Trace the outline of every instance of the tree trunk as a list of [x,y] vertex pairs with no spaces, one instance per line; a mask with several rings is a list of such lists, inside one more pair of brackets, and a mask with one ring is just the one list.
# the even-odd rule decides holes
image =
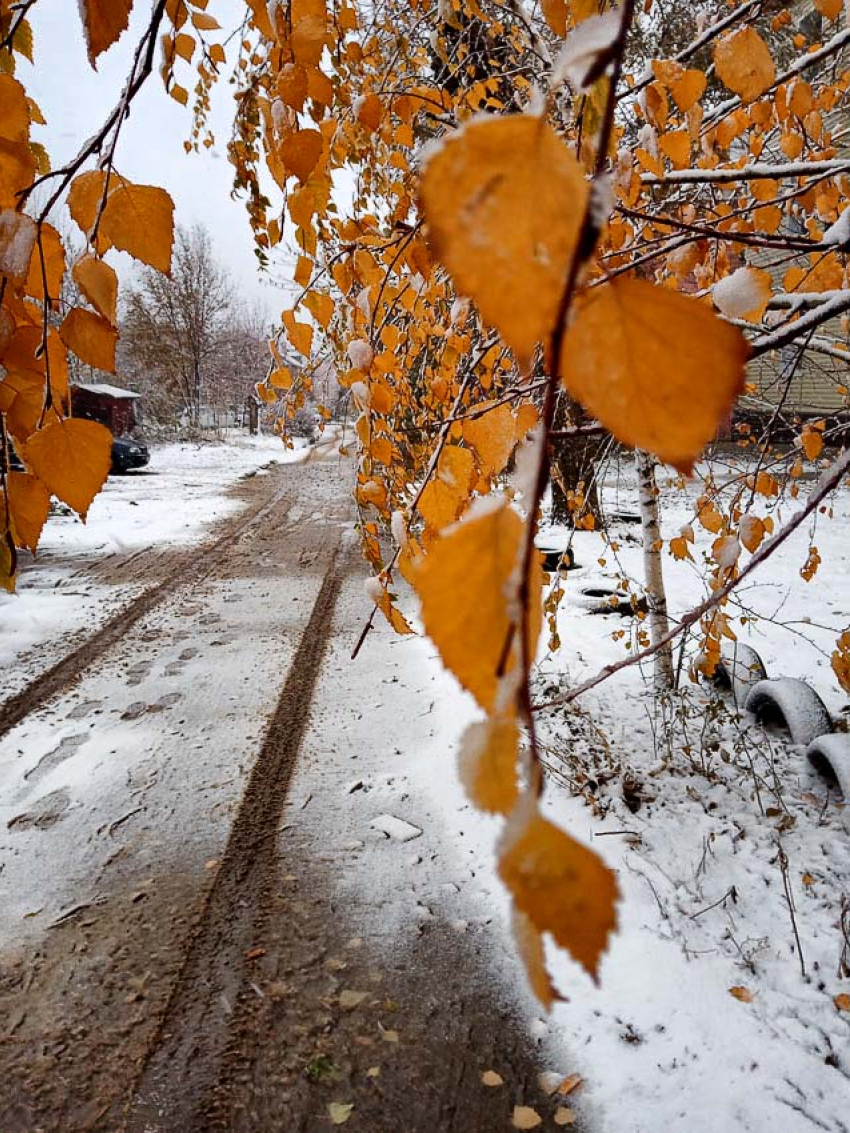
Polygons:
[[[595,465],[601,445],[600,437],[574,437],[552,441],[552,521],[557,524],[575,525],[580,516],[592,516],[597,529],[604,525],[595,475]],[[554,422],[555,430],[588,423],[590,419],[581,405],[563,392],[559,395]],[[583,493],[584,503],[580,511],[570,509],[567,493]]]
[[[669,627],[666,594],[663,576],[658,494],[655,473],[656,463],[654,457],[644,451],[636,450],[636,461],[638,476],[646,592],[651,643],[655,645],[667,632]],[[654,674],[656,687],[662,689],[674,687],[674,676],[672,642],[668,642],[654,654]]]

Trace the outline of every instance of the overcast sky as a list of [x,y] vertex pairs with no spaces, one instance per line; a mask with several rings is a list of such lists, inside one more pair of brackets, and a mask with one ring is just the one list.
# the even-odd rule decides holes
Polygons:
[[[133,103],[130,116],[122,129],[116,163],[117,171],[132,181],[166,187],[174,200],[176,221],[186,227],[199,220],[210,230],[218,258],[226,265],[240,294],[250,303],[260,300],[270,316],[276,317],[285,302],[285,292],[262,283],[253,252],[253,244],[243,202],[231,200],[232,170],[225,149],[232,117],[232,89],[223,75],[216,90],[211,119],[217,147],[201,154],[187,155],[182,147],[191,126],[190,108],[181,107],[165,93],[159,74],[154,73]],[[98,61],[98,72],[92,70],[86,57],[76,0],[42,0],[31,12],[35,43],[35,69],[23,60],[19,74],[47,120],[45,127],[34,127],[33,138],[45,143],[55,168],[76,153],[82,142],[93,134],[116,103],[130,66],[133,51],[150,12],[149,0],[137,0],[129,29]],[[236,0],[218,0],[214,13],[227,31],[237,23],[244,6]],[[125,276],[130,259],[122,254],[112,261]],[[180,63],[183,86],[194,87],[187,65]],[[162,60],[157,49],[157,68]]]

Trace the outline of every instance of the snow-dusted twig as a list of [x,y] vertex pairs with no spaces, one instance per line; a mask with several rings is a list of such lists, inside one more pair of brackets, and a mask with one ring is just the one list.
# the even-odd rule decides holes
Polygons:
[[752,358],[787,345],[830,320],[850,310],[850,288],[834,293],[833,298],[809,311],[794,322],[784,324],[781,328],[758,337],[752,343]]
[[561,695],[534,705],[534,711],[542,711],[569,704],[621,671],[646,660],[720,604],[751,574],[759,568],[804,522],[837,485],[850,468],[850,450],[845,450],[823,474],[804,505],[778,532],[765,542],[736,577],[729,580],[724,586],[686,614],[659,640],[646,648],[605,667],[576,687]]
[[819,161],[798,161],[786,163],[771,163],[755,162],[742,167],[705,168],[691,168],[671,170],[661,176],[648,172],[641,174],[641,182],[648,185],[690,184],[707,183],[723,184],[765,179],[776,180],[793,177],[805,177],[850,171],[850,158],[835,158]]

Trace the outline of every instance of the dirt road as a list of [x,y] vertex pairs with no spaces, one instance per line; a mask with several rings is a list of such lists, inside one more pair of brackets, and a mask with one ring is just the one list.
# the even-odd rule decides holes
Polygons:
[[[435,802],[409,789],[411,767],[446,730],[444,689],[418,642],[410,646],[377,629],[356,668],[347,659],[364,614],[363,567],[351,537],[345,466],[326,460],[281,468],[252,485],[242,513],[203,547],[146,564],[149,584],[131,608],[0,709],[0,1128],[5,1133],[256,1131],[279,1129],[313,1133],[340,1121],[353,1133],[480,1133],[509,1128],[514,1104],[535,1106],[551,1128],[555,1105],[536,1085],[544,1055],[528,1036],[529,1002],[497,925],[499,897],[478,881],[479,863],[463,850],[464,811],[458,807],[449,830]],[[506,1085],[488,1089],[480,1079],[485,1070],[498,1070]]]

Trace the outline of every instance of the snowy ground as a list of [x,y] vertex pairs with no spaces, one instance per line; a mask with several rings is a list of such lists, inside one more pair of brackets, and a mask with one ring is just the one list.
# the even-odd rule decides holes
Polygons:
[[[807,776],[801,753],[738,714],[730,701],[684,679],[682,694],[651,711],[640,670],[628,669],[543,725],[552,775],[547,804],[558,822],[591,845],[616,870],[621,893],[620,928],[602,965],[599,989],[561,953],[549,955],[559,986],[570,999],[544,1020],[528,997],[507,928],[505,894],[495,874],[493,848],[500,824],[472,811],[456,783],[456,741],[476,708],[441,670],[427,641],[393,638],[382,625],[353,665],[348,652],[360,625],[362,578],[347,582],[337,642],[323,671],[314,718],[294,781],[285,826],[321,846],[341,895],[374,911],[373,930],[391,957],[405,956],[410,936],[422,922],[443,920],[486,958],[497,995],[520,1003],[545,1071],[580,1074],[584,1083],[569,1099],[579,1127],[591,1133],[726,1133],[845,1133],[850,1127],[850,1015],[834,1002],[850,988],[839,967],[849,948],[841,926],[842,899],[850,894],[847,815],[840,801]],[[19,642],[6,617],[22,601],[24,630],[43,608],[47,634],[103,615],[104,594],[78,594],[68,561],[147,545],[152,539],[197,540],[206,525],[235,505],[223,497],[227,482],[285,455],[270,439],[247,449],[158,449],[161,474],[144,478],[144,500],[132,479],[111,481],[85,529],[70,519],[54,521],[45,536],[45,562],[24,575],[21,597],[0,605],[0,646]],[[798,577],[813,533],[801,532],[776,555],[740,598],[758,618],[739,629],[740,638],[759,649],[770,675],[806,676],[836,714],[846,703],[829,667],[829,650],[850,617],[845,581],[850,551],[850,493],[835,499],[833,517],[819,516],[814,536],[824,561],[812,584]],[[240,718],[260,723],[264,709],[252,701],[253,632],[236,619],[225,665],[187,648],[190,629],[177,634],[143,694],[156,708],[185,668],[194,715],[179,702],[163,705],[164,716],[121,717],[122,700],[102,741],[155,767],[169,720],[180,753],[196,749],[204,755],[196,767],[215,780],[242,743],[246,767],[258,735],[237,736]],[[614,520],[615,551],[596,534],[580,533],[573,542],[580,569],[570,573],[557,624],[564,648],[556,658],[541,648],[538,698],[548,698],[622,655],[635,626],[630,619],[592,614],[583,591],[642,574],[638,528]],[[673,616],[704,597],[700,571],[664,555]],[[662,489],[665,538],[691,519],[697,487]],[[608,474],[603,493],[609,510],[636,511],[631,465],[627,463]],[[28,757],[49,754],[60,735],[49,718],[27,735]],[[415,824],[422,836],[401,844],[371,824],[385,815]],[[77,734],[76,713],[95,703],[97,693],[79,689],[68,701],[68,735]],[[40,922],[20,919],[41,901],[19,886],[16,924],[37,935]],[[52,906],[70,899],[68,870],[57,856]],[[208,598],[233,619],[232,582]],[[247,699],[234,710],[213,688],[217,679]],[[205,718],[210,699],[229,712],[224,726]],[[278,680],[289,662],[270,643],[263,664],[274,658]],[[695,559],[709,549],[714,537],[696,527]],[[133,868],[160,868],[154,819],[150,859]],[[55,838],[59,826],[15,834],[15,838]],[[209,734],[226,738],[209,768]],[[103,798],[122,815],[124,787]],[[285,602],[312,598],[297,583]],[[553,1107],[534,1101],[551,1129]],[[258,618],[270,598],[259,588]],[[86,807],[103,809],[86,788]],[[332,786],[331,806],[316,804]]]
[[48,657],[75,635],[92,631],[145,586],[145,581],[122,582],[119,571],[107,582],[96,582],[86,576],[91,563],[108,564],[151,549],[196,543],[205,537],[211,525],[237,511],[241,502],[228,492],[241,477],[262,473],[264,466],[302,460],[306,453],[304,441],[289,451],[275,435],[249,436],[233,430],[223,443],[203,444],[180,443],[153,447],[149,466],[134,473],[111,476],[93,503],[85,524],[65,506],[55,507],[44,529],[35,560],[23,551],[17,594],[0,593],[0,650],[10,682],[1,692],[8,695],[41,664]]
[[[850,819],[840,799],[808,775],[803,756],[780,731],[761,729],[726,698],[686,679],[693,646],[686,643],[681,694],[651,710],[643,673],[632,667],[588,694],[569,710],[553,710],[541,727],[553,776],[547,803],[556,821],[590,845],[616,870],[621,894],[619,931],[602,966],[599,989],[564,954],[549,954],[556,980],[571,1002],[557,1007],[547,1022],[531,1017],[532,1034],[546,1034],[564,1053],[558,1072],[579,1071],[586,1081],[574,1104],[591,1129],[618,1133],[740,1131],[783,1133],[850,1130],[850,1000],[838,998],[850,992],[850,904],[841,928],[842,903],[850,894]],[[833,512],[797,533],[740,594],[738,637],[758,649],[771,676],[806,677],[835,715],[847,704],[829,666],[829,652],[850,618],[846,578],[850,548],[850,492],[833,500]],[[611,530],[615,550],[596,533],[577,533],[572,544],[581,569],[570,572],[557,620],[562,652],[552,656],[541,646],[537,699],[548,700],[623,656],[637,624],[632,618],[593,614],[584,589],[614,585],[629,577],[638,593],[642,569],[638,527],[615,521]],[[455,739],[474,709],[453,705],[444,744],[431,743],[428,762],[411,761],[418,788],[444,799],[446,813],[463,822],[462,853],[473,854],[480,883],[505,913],[489,854],[496,827],[470,813],[454,782]],[[699,567],[664,556],[671,615],[680,615],[706,595]],[[661,479],[665,539],[693,520],[696,481],[682,488]],[[602,495],[609,511],[637,512],[637,495],[630,463],[609,470]],[[824,561],[811,584],[798,575],[814,541]],[[697,527],[693,554],[698,564],[716,537]],[[778,524],[799,504],[774,512]],[[543,540],[566,534],[549,528]]]

